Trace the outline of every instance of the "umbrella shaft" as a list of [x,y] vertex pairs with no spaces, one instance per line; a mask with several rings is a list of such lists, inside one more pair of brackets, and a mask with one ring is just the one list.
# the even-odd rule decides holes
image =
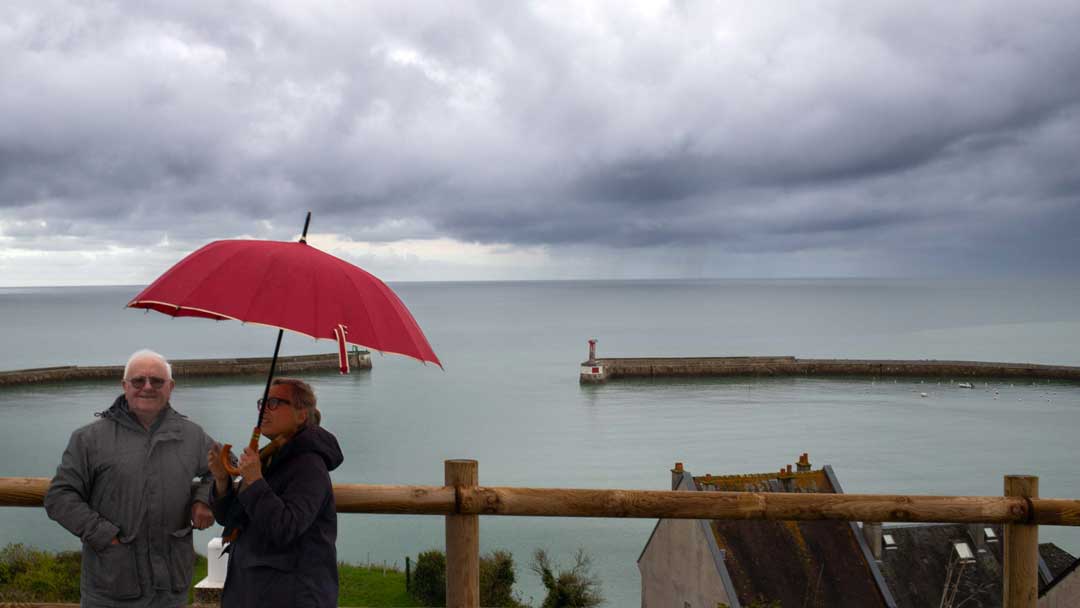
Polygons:
[[271,363],[266,383],[262,400],[258,409],[258,418],[251,442],[251,447],[256,450],[257,446],[261,425],[270,388],[273,380],[283,335],[284,331],[279,329],[274,352]]

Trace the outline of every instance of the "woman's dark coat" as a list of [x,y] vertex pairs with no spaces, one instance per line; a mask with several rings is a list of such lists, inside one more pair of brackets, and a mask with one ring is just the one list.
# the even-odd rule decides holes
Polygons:
[[215,518],[229,530],[239,528],[239,537],[229,545],[229,560],[222,600],[222,607],[337,606],[338,592],[337,560],[335,543],[337,527],[335,502],[329,473],[342,463],[343,456],[336,438],[321,427],[308,427],[301,430],[274,455],[263,471],[263,477],[238,494],[232,486],[225,496],[217,496],[213,484],[211,498]]

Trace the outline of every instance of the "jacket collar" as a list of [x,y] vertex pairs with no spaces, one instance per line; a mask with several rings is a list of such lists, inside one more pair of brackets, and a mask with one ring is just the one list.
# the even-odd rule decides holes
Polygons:
[[[120,394],[109,408],[94,415],[105,419],[112,420],[124,426],[137,430],[146,430],[131,411],[125,395]],[[167,403],[148,431],[153,434],[163,431],[175,430],[175,424],[185,417],[172,408],[170,403]]]

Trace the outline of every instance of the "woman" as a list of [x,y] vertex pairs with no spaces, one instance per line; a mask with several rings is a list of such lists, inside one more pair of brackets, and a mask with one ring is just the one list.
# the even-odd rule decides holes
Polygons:
[[336,438],[319,426],[321,417],[313,390],[307,383],[296,379],[277,378],[272,383],[266,402],[260,431],[273,441],[258,453],[247,447],[238,462],[242,480],[237,489],[220,463],[218,446],[207,452],[208,463],[215,480],[211,495],[211,504],[216,520],[226,526],[226,537],[233,536],[228,548],[230,555],[222,598],[222,607],[315,606],[336,606],[338,591],[336,548],[336,508],[329,473],[342,463],[343,457]]

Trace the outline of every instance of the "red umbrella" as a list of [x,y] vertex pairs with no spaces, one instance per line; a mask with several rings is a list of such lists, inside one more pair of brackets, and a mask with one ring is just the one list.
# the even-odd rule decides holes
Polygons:
[[[378,278],[352,264],[307,245],[306,236],[309,212],[302,239],[297,243],[253,240],[226,240],[213,242],[188,255],[131,300],[127,307],[151,309],[173,316],[193,316],[218,320],[231,319],[289,330],[318,339],[337,340],[342,374],[348,372],[347,343],[385,352],[397,353],[442,366],[414,318],[394,292]],[[279,332],[264,397],[268,394],[283,332]],[[253,450],[258,447],[259,429],[257,424],[250,444]],[[260,407],[259,424],[263,413]]]

